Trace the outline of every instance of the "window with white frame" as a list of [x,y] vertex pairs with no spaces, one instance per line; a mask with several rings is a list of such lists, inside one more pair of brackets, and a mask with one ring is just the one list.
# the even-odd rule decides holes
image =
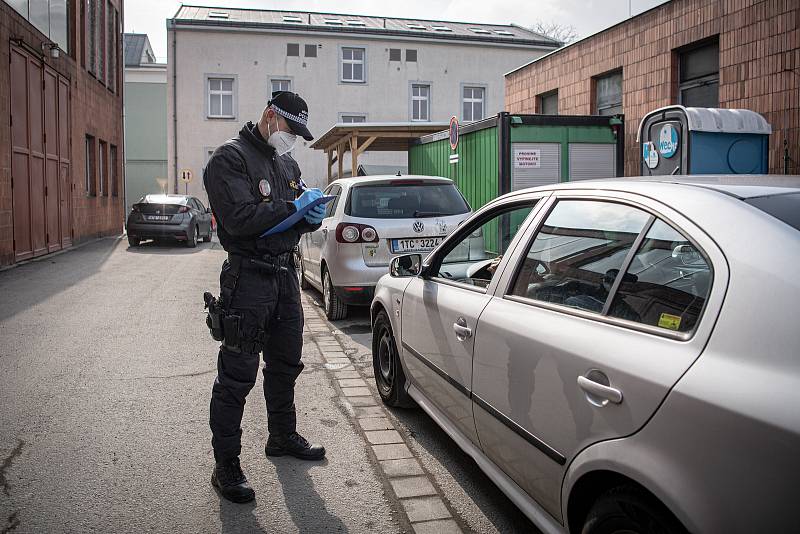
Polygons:
[[412,84],[411,89],[411,121],[430,121],[430,85],[424,84]]
[[341,114],[341,123],[362,123],[366,122],[366,115],[362,114]]
[[462,99],[463,121],[477,121],[484,118],[485,104],[485,87],[465,86],[463,89]]
[[357,82],[362,83],[366,81],[365,72],[365,48],[342,47],[341,72],[341,81],[346,82]]
[[287,79],[271,79],[271,91],[272,93],[284,91],[291,91],[291,80]]
[[213,118],[234,118],[234,78],[208,77],[208,117]]

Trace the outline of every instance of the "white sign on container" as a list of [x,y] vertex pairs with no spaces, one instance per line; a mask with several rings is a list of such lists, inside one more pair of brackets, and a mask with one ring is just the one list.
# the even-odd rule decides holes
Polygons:
[[540,149],[516,148],[514,150],[514,168],[540,168],[541,164],[540,157]]

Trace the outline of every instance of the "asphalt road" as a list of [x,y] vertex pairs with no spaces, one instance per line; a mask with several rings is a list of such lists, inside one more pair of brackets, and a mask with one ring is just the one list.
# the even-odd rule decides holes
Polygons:
[[[260,376],[245,409],[242,464],[256,491],[256,502],[237,506],[221,499],[209,483],[213,461],[208,424],[208,402],[216,364],[216,345],[205,328],[201,294],[205,289],[218,290],[218,271],[225,254],[217,243],[201,244],[195,249],[147,244],[131,250],[123,240],[103,239],[69,252],[0,272],[0,517],[0,534],[51,532],[409,532],[409,523],[370,457],[367,446],[341,400],[321,356],[311,342],[303,349],[306,368],[298,382],[299,431],[329,449],[327,461],[310,463],[284,458],[266,459],[262,451],[267,434]],[[436,482],[465,532],[536,532],[522,514],[421,410],[395,410],[391,412],[415,453]],[[368,318],[363,312],[335,324],[340,342],[353,350],[364,369],[369,367]]]

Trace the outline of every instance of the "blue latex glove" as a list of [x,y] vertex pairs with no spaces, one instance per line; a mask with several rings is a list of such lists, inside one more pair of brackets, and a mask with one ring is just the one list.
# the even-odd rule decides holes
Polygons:
[[325,205],[318,205],[311,209],[304,217],[307,222],[311,224],[317,224],[321,223],[325,216]]
[[304,207],[311,203],[315,200],[323,196],[322,191],[317,188],[313,188],[304,190],[300,197],[299,197],[293,201],[297,211],[300,211]]

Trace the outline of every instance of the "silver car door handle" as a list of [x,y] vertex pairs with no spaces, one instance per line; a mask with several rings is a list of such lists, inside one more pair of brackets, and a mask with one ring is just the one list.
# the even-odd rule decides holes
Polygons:
[[599,383],[584,376],[578,376],[577,381],[578,385],[586,392],[608,400],[616,404],[620,404],[624,398],[622,392],[618,389]]
[[454,330],[458,339],[462,341],[471,337],[472,335],[472,330],[466,326],[466,320],[462,317],[457,320],[453,325]]

